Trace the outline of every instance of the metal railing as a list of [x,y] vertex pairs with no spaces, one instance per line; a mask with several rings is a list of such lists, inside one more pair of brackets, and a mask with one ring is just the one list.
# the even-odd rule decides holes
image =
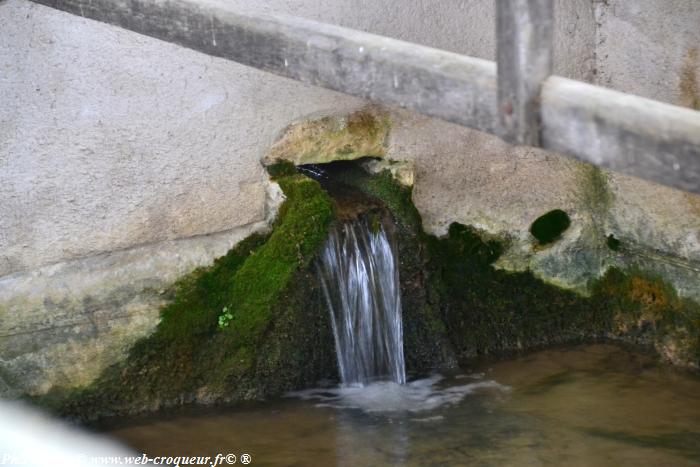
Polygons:
[[33,0],[38,3],[88,18],[108,23],[205,53],[293,79],[382,103],[401,106],[426,115],[497,135],[512,143],[534,146],[559,152],[596,165],[691,192],[700,193],[700,112],[552,75],[552,0],[497,0],[497,65],[492,62],[336,26],[288,16],[257,16],[240,14],[224,4],[207,0]]

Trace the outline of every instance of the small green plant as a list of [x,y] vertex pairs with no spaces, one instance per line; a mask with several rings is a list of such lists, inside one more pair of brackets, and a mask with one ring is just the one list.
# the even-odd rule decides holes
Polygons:
[[230,322],[233,318],[233,314],[229,311],[229,308],[225,306],[226,307],[223,307],[221,315],[218,318],[218,325],[219,329],[223,330],[224,328],[228,327]]

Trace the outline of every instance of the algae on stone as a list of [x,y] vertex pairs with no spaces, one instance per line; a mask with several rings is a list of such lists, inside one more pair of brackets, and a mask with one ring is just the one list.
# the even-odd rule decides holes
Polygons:
[[594,287],[596,297],[600,297],[609,308],[613,319],[611,332],[614,337],[630,342],[652,347],[663,359],[676,365],[700,369],[700,305],[692,300],[680,297],[671,285],[645,271],[633,270],[624,271],[612,267]]
[[610,325],[608,312],[593,305],[592,300],[572,292],[545,283],[528,272],[510,272],[494,268],[492,264],[501,254],[503,247],[497,240],[484,240],[479,232],[467,226],[452,224],[445,238],[430,238],[429,243],[431,276],[442,291],[441,295],[446,324],[452,343],[461,359],[487,355],[498,355],[560,343],[593,339],[604,336]]
[[[450,226],[447,236],[439,238],[425,234],[422,230],[420,215],[411,202],[411,190],[397,182],[388,170],[369,176],[351,161],[331,164],[340,169],[334,179],[358,187],[368,194],[379,198],[389,207],[398,223],[414,229],[414,242],[400,260],[420,264],[422,283],[411,285],[425,290],[428,298],[425,302],[431,309],[425,316],[439,317],[439,328],[449,336],[453,348],[460,359],[484,355],[497,355],[567,342],[611,339],[652,348],[665,360],[681,366],[700,368],[700,306],[693,301],[680,298],[672,287],[658,278],[649,279],[642,271],[611,268],[600,278],[591,280],[588,296],[544,282],[528,271],[510,272],[495,268],[493,264],[507,247],[508,239],[500,239],[470,227],[455,223]],[[606,187],[605,174],[592,167],[585,175],[587,190],[582,194],[593,212],[605,212],[613,199]],[[600,237],[594,244],[607,242],[607,237]]]
[[[56,408],[60,414],[82,418],[92,418],[109,414],[135,412],[194,401],[213,402],[251,399],[313,383],[313,379],[301,381],[303,377],[329,377],[333,370],[327,363],[313,365],[303,374],[295,371],[307,361],[327,362],[332,346],[326,312],[307,313],[320,305],[309,302],[321,295],[312,293],[315,286],[306,271],[326,237],[328,227],[334,217],[330,198],[315,181],[297,174],[282,176],[277,180],[287,198],[280,210],[278,219],[270,236],[253,235],[237,245],[225,256],[216,260],[213,266],[196,270],[179,281],[175,288],[173,301],[162,310],[162,318],[155,332],[134,345],[125,361],[107,369],[98,379],[86,388],[54,391],[40,401]],[[217,319],[225,306],[233,314],[229,326],[222,330],[218,330]],[[272,372],[285,374],[268,380],[259,376]],[[271,349],[291,349],[295,353],[277,352],[274,356]],[[296,370],[285,373],[284,367],[288,363]],[[298,338],[283,343],[292,334]],[[303,360],[294,363],[295,355]],[[289,318],[296,313],[299,319]]]
[[639,345],[653,350],[664,360],[680,366],[700,369],[700,305],[690,300],[680,298],[672,287],[659,278],[654,278],[641,271],[612,268],[591,284],[592,294],[585,296],[548,284],[536,278],[529,272],[507,272],[493,268],[492,263],[498,256],[502,248],[496,240],[483,240],[477,230],[453,223],[446,238],[431,240],[432,268],[443,291],[446,325],[459,356],[463,358],[542,347],[557,343],[608,339]]
[[680,76],[680,81],[679,86],[681,103],[680,104],[695,110],[700,110],[700,79],[696,71],[700,65],[699,54],[699,47],[690,47],[686,54]]

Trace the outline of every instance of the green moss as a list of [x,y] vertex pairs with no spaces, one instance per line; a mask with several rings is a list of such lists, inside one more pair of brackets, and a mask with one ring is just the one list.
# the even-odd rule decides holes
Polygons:
[[[372,177],[354,163],[342,162],[326,166],[334,182],[343,182],[381,200],[389,208],[398,224],[407,355],[412,347],[425,347],[447,335],[458,357],[468,358],[480,355],[496,355],[559,343],[613,338],[654,348],[666,358],[684,365],[700,366],[697,354],[700,350],[700,315],[694,302],[679,299],[673,288],[657,279],[645,279],[642,272],[612,269],[591,285],[592,294],[587,297],[543,282],[528,272],[508,272],[494,268],[493,264],[506,248],[506,240],[493,238],[467,226],[453,223],[443,239],[427,235],[422,231],[420,216],[411,200],[411,190],[397,183],[387,170]],[[586,200],[597,209],[607,209],[612,201],[605,174],[592,166],[586,173]],[[546,240],[556,237],[570,222],[565,212],[558,210],[542,217],[553,225],[545,225]],[[419,368],[438,353],[445,354],[444,349],[432,352],[431,357],[416,358],[414,365]],[[652,320],[641,318],[651,314],[658,316]],[[425,291],[421,296],[415,290]]]
[[604,334],[610,326],[610,316],[607,310],[596,307],[590,299],[545,283],[535,277],[529,272],[509,272],[496,269],[491,265],[501,254],[503,244],[495,240],[485,240],[477,230],[458,224],[452,224],[445,238],[430,237],[428,245],[430,256],[429,270],[434,286],[440,290],[441,306],[452,343],[461,359],[484,355],[495,355],[562,342],[591,338]]
[[228,294],[231,278],[240,267],[252,253],[265,243],[267,236],[257,234],[253,234],[238,244],[224,256],[215,260],[214,264],[210,267],[197,269],[178,281],[174,287],[174,298],[172,302],[164,307],[161,313],[162,318],[155,333],[150,339],[160,339],[172,341],[177,341],[181,344],[188,341],[198,341],[199,334],[209,334],[213,331],[217,316],[221,309],[228,304]]
[[[246,397],[240,392],[258,390],[266,383],[254,380],[254,371],[260,356],[256,350],[263,344],[265,334],[275,324],[275,310],[284,305],[284,298],[295,285],[299,271],[307,267],[326,237],[328,227],[333,218],[331,200],[316,182],[300,175],[279,177],[279,183],[287,198],[281,209],[274,231],[270,236],[253,235],[241,242],[211,267],[198,269],[175,284],[173,301],[162,310],[162,318],[155,332],[133,346],[125,362],[109,368],[89,387],[64,393],[58,390],[46,397],[43,403],[57,407],[61,414],[94,417],[107,414],[133,411],[192,400],[197,396],[213,400]],[[220,331],[217,319],[225,306],[233,316],[228,326]]]
[[570,225],[570,219],[567,213],[559,209],[555,209],[546,213],[535,220],[530,227],[530,232],[537,240],[540,245],[545,245],[550,243],[559,238],[564,231],[567,230]]
[[412,187],[404,186],[396,181],[389,170],[385,170],[373,175],[369,174],[354,162],[339,161],[327,165],[329,172],[335,183],[342,183],[357,189],[366,195],[376,198],[382,201],[392,213],[395,219],[403,225],[422,233],[421,218],[412,201]]
[[439,289],[445,322],[457,354],[463,358],[541,347],[557,343],[611,338],[652,348],[667,361],[700,369],[700,305],[690,300],[679,297],[675,290],[661,279],[636,270],[623,271],[613,268],[591,285],[591,295],[586,297],[543,282],[528,272],[507,272],[491,267],[503,247],[498,241],[484,239],[476,230],[453,223],[446,238],[429,240],[431,279]]
[[659,278],[639,270],[623,271],[613,267],[593,286],[594,296],[600,299],[601,305],[608,308],[613,318],[611,332],[618,338],[654,347],[666,360],[682,365],[700,368],[700,305],[693,301],[679,296],[673,287]]
[[606,243],[609,249],[613,251],[619,251],[621,246],[621,241],[614,236],[615,235],[609,234],[606,239]]
[[[283,208],[284,213],[269,239],[260,249],[254,252],[235,274],[229,298],[229,306],[233,311],[233,317],[229,327],[222,331],[217,343],[217,353],[221,355],[223,369],[230,365],[238,366],[240,358],[233,351],[255,344],[270,321],[271,314],[294,274],[298,269],[307,265],[325,239],[328,227],[333,217],[332,206],[329,197],[322,191],[317,183],[301,176],[281,178],[279,182],[288,200],[294,200]],[[230,376],[225,370],[219,377],[221,381],[227,380]]]
[[273,164],[266,166],[266,169],[268,173],[273,180],[276,180],[283,177],[292,176],[297,174],[297,170],[296,166],[292,163],[285,160],[281,160]]
[[[262,397],[307,385],[334,368],[330,325],[320,289],[309,265],[326,238],[328,226],[334,219],[332,200],[318,183],[298,174],[288,164],[275,175],[286,197],[271,235],[251,235],[208,268],[201,268],[176,283],[173,301],[162,310],[162,319],[154,334],[134,345],[126,361],[107,370],[90,387],[66,392],[57,389],[42,402],[55,405],[63,415],[94,416],[143,410],[195,400],[231,401]],[[333,183],[340,182],[384,203],[386,210],[372,206],[372,225],[376,228],[389,212],[394,222],[398,245],[407,369],[421,373],[458,357],[464,359],[482,355],[499,355],[566,342],[612,338],[653,347],[666,358],[679,364],[700,367],[700,305],[682,298],[667,284],[640,271],[611,269],[591,286],[592,293],[587,298],[545,283],[528,272],[508,272],[492,267],[506,247],[504,242],[468,226],[452,223],[445,238],[437,238],[423,233],[420,216],[411,200],[411,189],[397,183],[388,171],[372,176],[353,163],[333,163],[327,171]],[[533,389],[542,390],[567,382],[564,374]],[[219,329],[218,318],[226,308],[228,325]]]

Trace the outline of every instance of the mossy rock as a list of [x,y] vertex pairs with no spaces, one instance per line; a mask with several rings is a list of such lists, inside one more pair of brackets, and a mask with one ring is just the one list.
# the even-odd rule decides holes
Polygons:
[[467,359],[484,355],[500,355],[569,342],[591,342],[603,339],[620,341],[653,350],[666,361],[685,367],[700,369],[700,306],[693,301],[679,297],[674,288],[661,279],[636,270],[624,271],[614,268],[609,269],[604,276],[591,284],[592,295],[585,296],[545,283],[528,272],[509,272],[495,269],[492,265],[502,248],[498,241],[484,239],[479,231],[454,223],[445,239],[432,238],[429,243],[431,279],[441,291],[440,295],[448,333],[460,358]]
[[277,180],[284,177],[296,175],[298,172],[296,167],[293,163],[284,160],[280,160],[273,164],[267,166],[266,169],[272,180]]
[[[173,301],[162,310],[160,322],[155,332],[134,345],[125,361],[109,368],[87,388],[56,390],[37,401],[57,410],[59,414],[82,419],[148,410],[190,402],[228,402],[262,397],[301,387],[334,375],[333,350],[327,313],[319,300],[320,292],[308,270],[326,237],[328,228],[334,217],[331,200],[316,182],[300,175],[279,175],[278,181],[286,197],[271,235],[251,235],[210,267],[196,270],[179,281],[174,288]],[[218,317],[225,306],[233,316],[229,326],[220,331]],[[314,364],[304,371],[304,362],[325,362]]]
[[575,293],[544,283],[529,272],[509,272],[496,269],[491,265],[501,254],[503,245],[496,240],[485,240],[479,232],[467,226],[452,224],[445,239],[431,238],[429,244],[431,256],[430,268],[432,279],[441,290],[442,306],[450,338],[461,360],[486,355],[499,355],[561,343],[593,339],[605,334],[610,326],[610,313],[593,306],[592,301]]
[[614,337],[630,342],[652,347],[666,360],[677,365],[700,369],[700,305],[693,301],[679,296],[673,287],[662,279],[640,270],[623,271],[613,267],[594,287],[594,296],[601,298],[609,308],[613,319],[611,332]]
[[[653,349],[665,359],[683,366],[700,368],[700,323],[698,305],[689,300],[680,299],[673,288],[658,278],[649,278],[641,271],[624,271],[612,269],[590,285],[591,294],[586,296],[542,281],[530,272],[509,272],[495,268],[493,264],[507,247],[507,239],[500,239],[457,223],[451,225],[445,238],[438,238],[423,233],[420,215],[411,201],[411,188],[397,183],[388,170],[372,175],[361,169],[359,162],[336,162],[322,166],[331,184],[343,183],[383,202],[392,214],[398,237],[404,310],[405,344],[408,367],[419,372],[449,362],[452,350],[462,360],[484,355],[498,356],[570,342],[592,342],[612,339]],[[563,210],[553,210],[541,217],[544,227],[543,242],[556,240],[568,227],[571,220]],[[595,169],[590,175],[598,203],[609,198],[600,188],[604,175]]]

